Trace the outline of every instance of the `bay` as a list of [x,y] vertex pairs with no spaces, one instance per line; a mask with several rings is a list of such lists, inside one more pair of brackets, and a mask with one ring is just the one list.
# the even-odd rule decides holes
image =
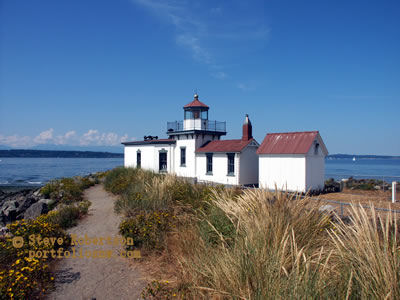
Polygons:
[[[40,186],[52,179],[64,177],[82,176],[101,171],[105,171],[123,165],[123,158],[0,158],[0,186]],[[357,179],[366,178],[380,179],[388,182],[395,181],[400,181],[400,159],[359,159],[355,161],[348,159],[327,159],[325,166],[325,178],[332,178],[339,180],[346,178],[353,177]]]

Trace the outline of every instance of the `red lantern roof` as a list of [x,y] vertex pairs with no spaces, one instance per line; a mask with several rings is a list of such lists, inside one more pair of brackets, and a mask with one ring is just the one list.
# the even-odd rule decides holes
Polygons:
[[198,100],[198,96],[196,93],[194,96],[194,100],[188,104],[184,106],[184,108],[197,107],[209,108],[210,107]]

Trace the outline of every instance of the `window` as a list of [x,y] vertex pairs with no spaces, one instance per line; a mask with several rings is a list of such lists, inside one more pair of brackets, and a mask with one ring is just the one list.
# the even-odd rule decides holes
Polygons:
[[186,147],[181,147],[180,150],[181,154],[180,159],[180,163],[181,167],[186,167]]
[[213,157],[212,153],[207,153],[206,155],[206,159],[207,163],[206,168],[207,172],[205,173],[208,175],[212,175],[212,164],[213,160],[212,159]]
[[191,111],[187,111],[186,109],[184,116],[185,121],[187,119],[192,119],[193,117],[192,112]]
[[159,151],[159,171],[162,172],[167,172],[167,151],[164,149],[163,149]]
[[141,152],[139,149],[137,152],[136,164],[137,163],[136,167],[139,168],[141,168]]
[[227,156],[227,160],[228,164],[227,165],[228,171],[228,175],[234,175],[234,170],[235,154],[233,153],[228,153]]
[[319,143],[316,143],[315,146],[314,151],[314,155],[318,155]]

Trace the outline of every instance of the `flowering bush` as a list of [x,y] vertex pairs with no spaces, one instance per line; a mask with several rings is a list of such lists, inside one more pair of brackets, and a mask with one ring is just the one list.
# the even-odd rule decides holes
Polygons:
[[[149,250],[159,250],[163,249],[164,245],[165,233],[173,227],[174,216],[167,212],[159,211],[155,211],[151,213],[143,213],[139,214],[134,217],[124,220],[119,227],[121,235],[125,237],[131,237],[135,247],[143,247]],[[127,247],[133,248],[133,246],[129,246]]]
[[142,290],[141,297],[144,299],[166,299],[164,300],[171,299],[185,299],[184,294],[185,296],[184,289],[178,289],[174,287],[169,284],[169,281],[161,281],[155,280],[151,282]]
[[[49,270],[48,263],[52,255],[46,255],[40,258],[30,257],[30,251],[48,253],[52,250],[56,251],[59,248],[68,248],[71,241],[70,237],[57,225],[46,222],[44,217],[40,217],[34,220],[20,220],[8,225],[11,235],[0,239],[0,299],[23,299],[40,297],[47,289],[51,287],[53,278]],[[38,242],[36,239],[33,244],[32,239],[33,235],[42,239],[46,237],[57,239],[61,238],[63,244],[53,243]],[[18,248],[13,245],[13,237],[22,237],[24,244]]]

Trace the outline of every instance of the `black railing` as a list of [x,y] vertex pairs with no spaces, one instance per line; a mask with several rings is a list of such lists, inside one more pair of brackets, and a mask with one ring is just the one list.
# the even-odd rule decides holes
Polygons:
[[202,120],[200,126],[200,123],[194,122],[188,122],[184,128],[184,121],[181,121],[167,122],[167,131],[170,132],[175,132],[187,130],[201,130],[219,132],[226,132],[226,122],[214,121],[206,120]]

